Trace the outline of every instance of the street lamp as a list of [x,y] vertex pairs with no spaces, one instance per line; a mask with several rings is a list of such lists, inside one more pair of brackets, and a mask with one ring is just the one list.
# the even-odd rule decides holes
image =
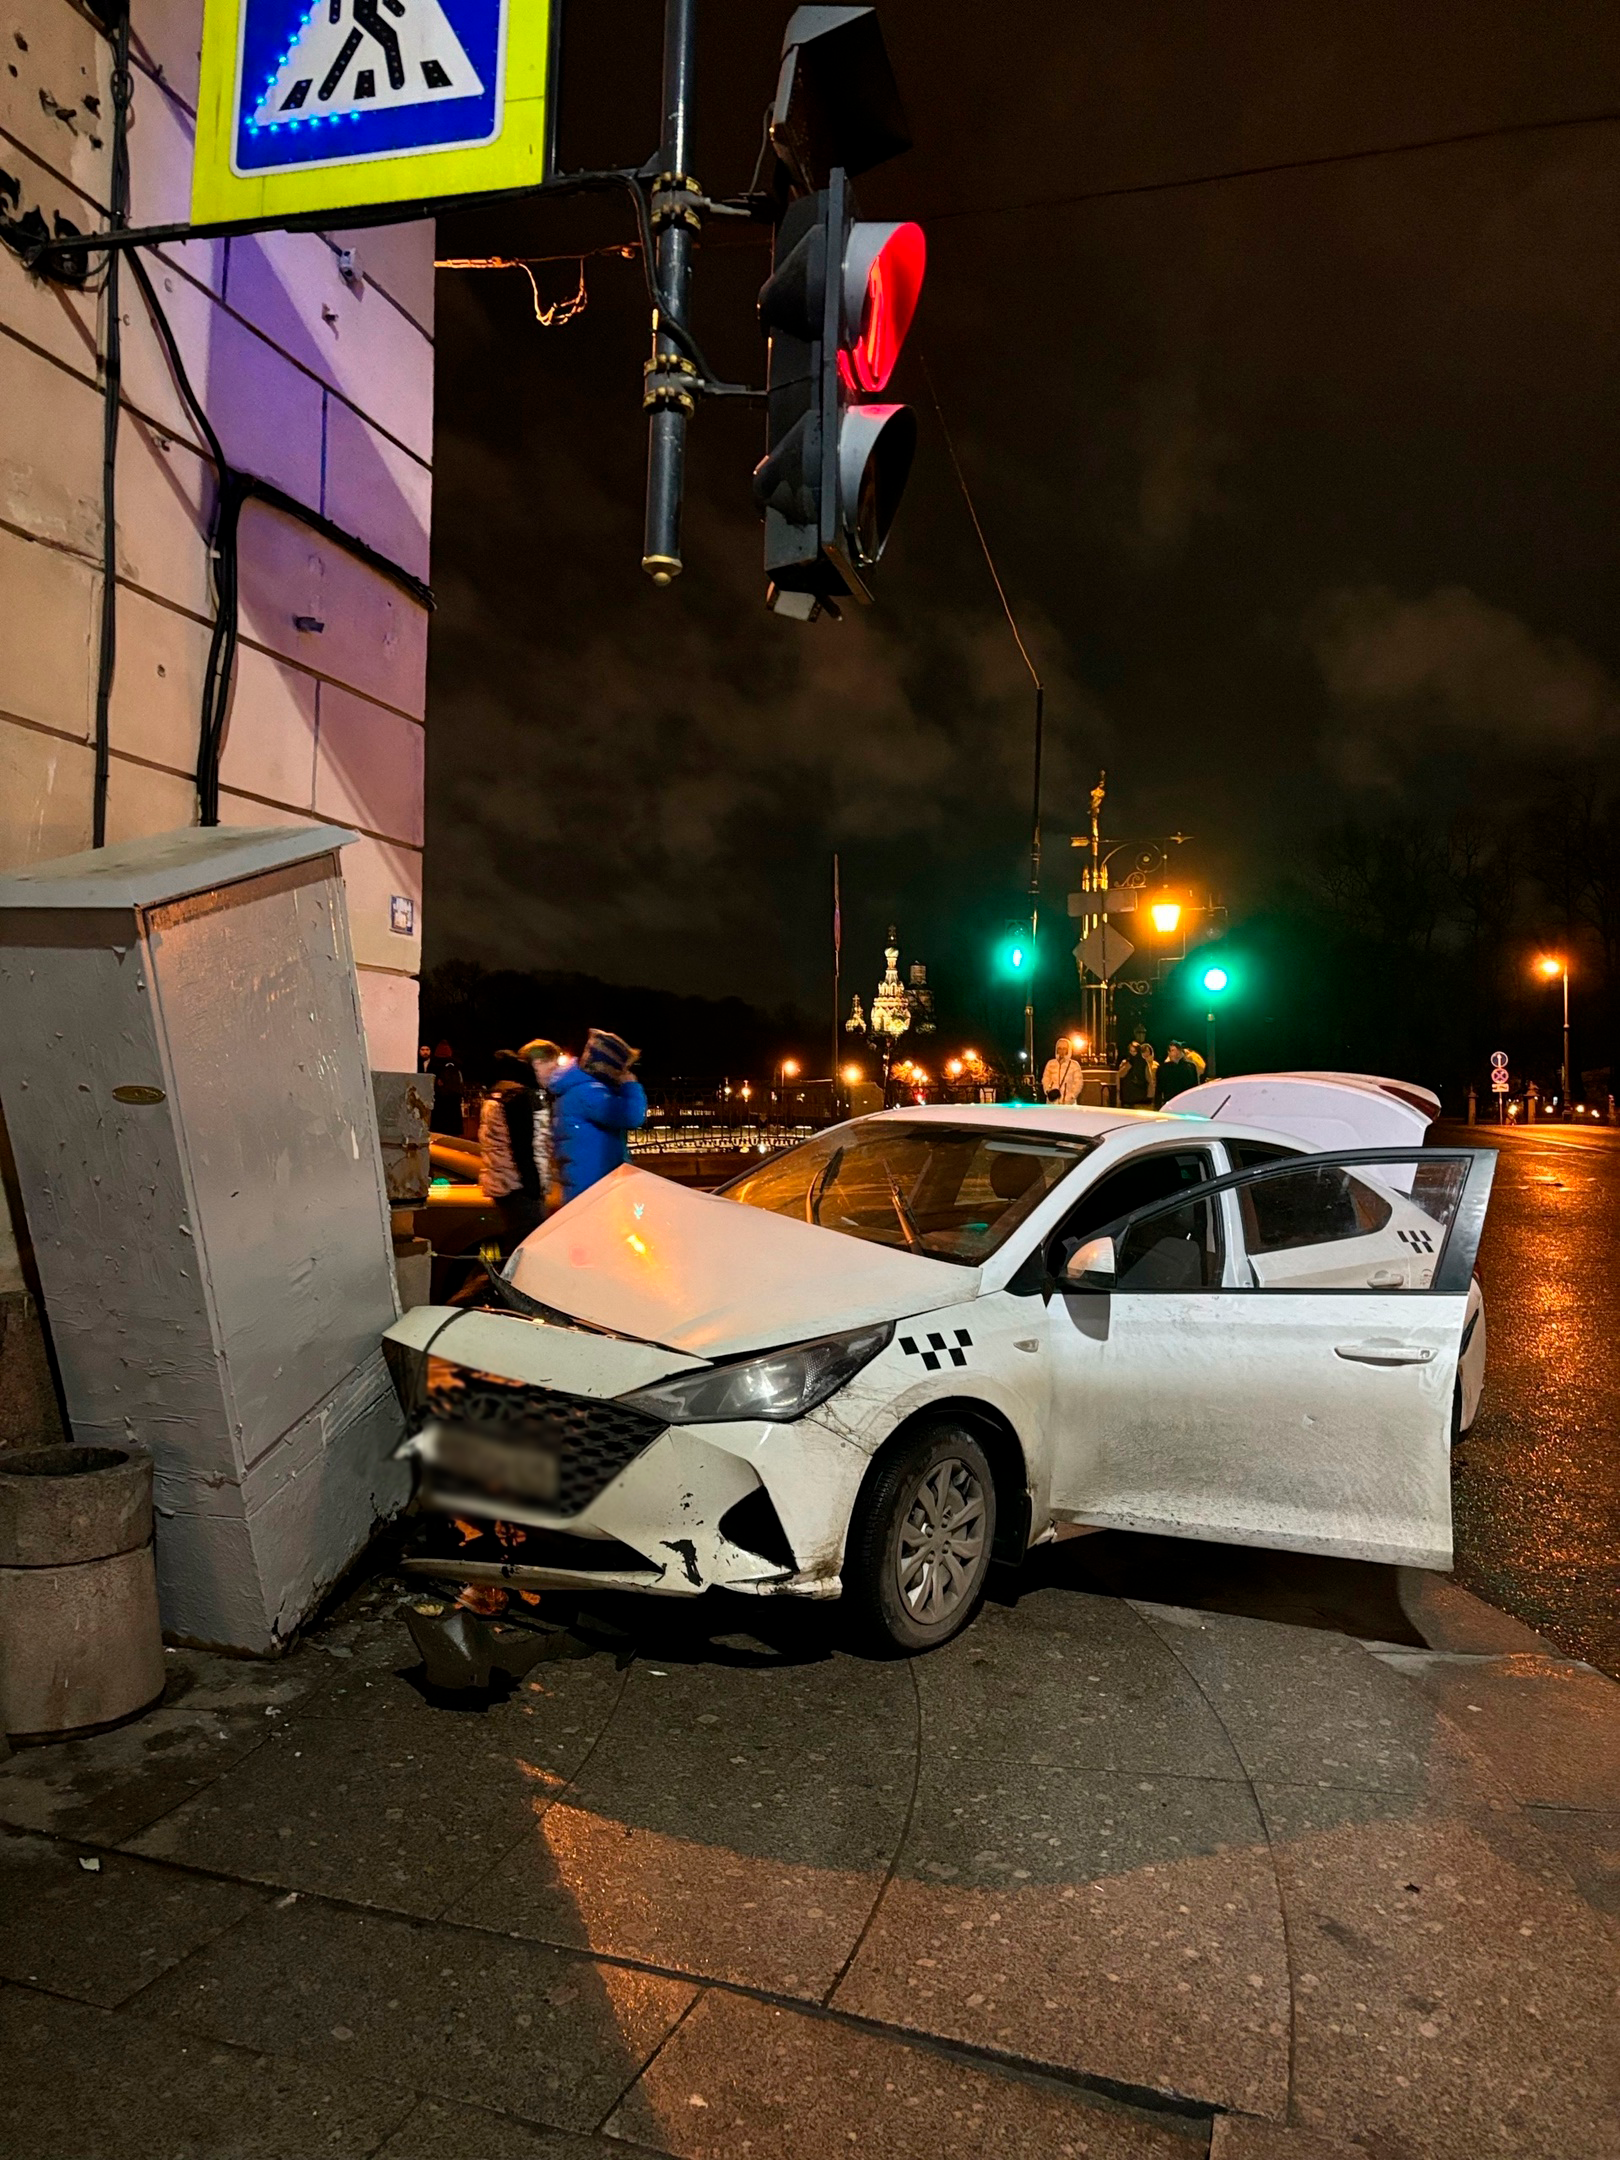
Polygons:
[[1162,935],[1170,935],[1179,927],[1182,911],[1181,902],[1167,899],[1153,902],[1148,910],[1155,931]]
[[1538,958],[1535,964],[1537,972],[1546,980],[1562,979],[1563,1021],[1561,1081],[1561,1096],[1564,1109],[1567,1115],[1570,1102],[1570,1036],[1569,971],[1567,958],[1548,955]]

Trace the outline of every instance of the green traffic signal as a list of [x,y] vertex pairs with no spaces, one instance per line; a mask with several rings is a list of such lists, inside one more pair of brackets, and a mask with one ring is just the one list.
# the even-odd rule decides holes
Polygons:
[[999,953],[999,964],[1003,972],[1013,977],[1022,977],[1033,972],[1035,964],[1034,945],[1025,927],[1010,929]]
[[1230,982],[1228,971],[1223,966],[1213,965],[1206,969],[1201,979],[1203,988],[1209,995],[1218,995],[1228,989]]

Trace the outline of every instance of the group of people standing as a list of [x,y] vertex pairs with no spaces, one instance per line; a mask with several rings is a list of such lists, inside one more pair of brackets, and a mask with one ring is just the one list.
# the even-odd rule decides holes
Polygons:
[[[1171,1039],[1162,1062],[1156,1056],[1139,1023],[1117,1068],[1118,1100],[1121,1108],[1162,1108],[1181,1092],[1201,1083],[1206,1065],[1198,1052],[1178,1039]],[[1046,1102],[1070,1105],[1081,1101],[1085,1072],[1072,1037],[1062,1036],[1056,1040],[1054,1057],[1047,1062],[1042,1075],[1042,1092]]]
[[[477,1133],[480,1155],[479,1186],[501,1216],[504,1248],[509,1252],[539,1225],[549,1208],[577,1197],[628,1158],[627,1134],[645,1123],[648,1099],[633,1069],[640,1053],[612,1031],[592,1029],[577,1060],[548,1038],[533,1038],[518,1049],[495,1053],[496,1082],[482,1102]],[[436,1076],[433,1130],[459,1133],[463,1128],[464,1080],[447,1044],[440,1044],[426,1065]]]

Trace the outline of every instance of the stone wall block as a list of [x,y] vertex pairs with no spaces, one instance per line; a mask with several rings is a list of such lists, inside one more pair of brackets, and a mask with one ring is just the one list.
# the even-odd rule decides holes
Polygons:
[[202,690],[210,632],[209,626],[124,586],[119,593],[117,664],[110,711],[110,737],[114,751],[187,774],[195,770],[198,751]]
[[100,391],[16,341],[0,337],[0,517],[30,533],[99,560],[101,548],[101,475],[104,404]]
[[221,765],[221,786],[269,798],[309,816],[313,806],[318,685],[315,678],[246,644],[239,646]]
[[[418,850],[365,837],[344,850],[343,866],[353,947],[358,964],[414,974],[421,968],[421,935],[422,856]],[[395,898],[409,902],[413,925],[408,933],[393,929]]]
[[0,66],[0,129],[97,204],[105,205],[110,171],[111,46],[88,18],[69,5],[31,6],[22,16],[6,11],[4,66]]
[[321,687],[319,740],[316,753],[314,807],[322,817],[420,847],[423,843],[424,727],[329,683]]
[[4,595],[4,660],[0,670],[0,711],[85,740],[91,735],[94,707],[94,657],[98,633],[100,577],[84,560],[0,528],[0,594]]
[[354,251],[358,269],[366,282],[392,299],[431,338],[434,328],[436,228],[432,219],[405,224],[332,232],[325,236],[335,247]]
[[[80,851],[90,845],[90,795],[94,754],[85,743],[64,741],[58,736],[0,721],[0,876],[26,868],[37,862]],[[4,1226],[0,1223],[0,1247],[4,1246]]]
[[432,470],[371,426],[338,398],[328,397],[324,510],[329,519],[425,581],[429,576]]
[[336,253],[318,234],[267,234],[231,240],[225,292],[228,304],[294,359],[313,372],[422,459],[431,461],[433,416],[431,349],[422,332],[380,293],[352,286],[341,276]]

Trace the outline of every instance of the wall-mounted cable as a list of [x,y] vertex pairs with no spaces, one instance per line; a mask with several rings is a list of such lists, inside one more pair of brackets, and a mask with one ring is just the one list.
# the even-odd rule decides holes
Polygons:
[[[94,764],[92,805],[92,847],[105,846],[110,775],[110,708],[116,669],[117,604],[116,461],[122,394],[120,248],[109,250],[101,300],[104,316],[102,379],[104,399],[102,470],[102,582],[94,720]],[[112,231],[127,224],[129,203],[128,114],[133,90],[129,70],[130,13],[125,0],[111,26],[113,49],[111,81],[112,117],[108,226]]]
[[138,250],[130,249],[129,262],[150,313],[178,391],[204,439],[216,473],[216,497],[209,533],[216,610],[203,684],[196,775],[200,825],[219,824],[219,780],[239,636],[239,536],[241,512],[252,499],[293,518],[393,582],[416,603],[431,611],[434,605],[431,587],[404,567],[275,486],[232,465],[193,387],[170,322]]

